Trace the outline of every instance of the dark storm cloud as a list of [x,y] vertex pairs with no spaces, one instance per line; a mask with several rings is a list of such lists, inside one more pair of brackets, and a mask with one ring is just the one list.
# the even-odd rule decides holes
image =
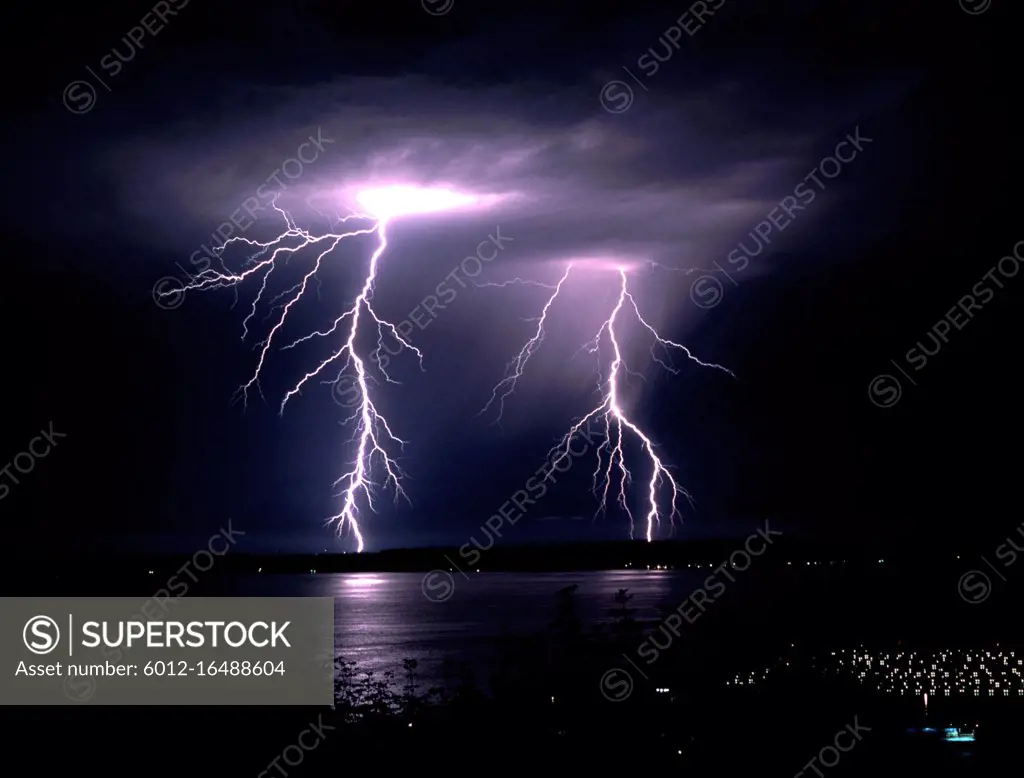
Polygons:
[[[102,165],[121,232],[153,247],[152,280],[176,271],[166,254],[169,247],[186,268],[189,255],[276,175],[271,191],[283,181],[282,203],[304,227],[328,212],[342,213],[353,188],[369,182],[443,185],[507,198],[483,212],[437,215],[395,223],[377,283],[379,313],[392,321],[404,321],[425,300],[496,227],[515,240],[480,280],[500,280],[520,274],[551,282],[553,270],[539,264],[594,256],[653,260],[675,267],[707,266],[724,258],[853,126],[836,123],[837,107],[821,100],[805,105],[792,95],[772,112],[761,94],[727,79],[662,90],[622,116],[604,112],[598,99],[601,81],[571,85],[525,81],[515,86],[459,87],[426,76],[347,78],[313,86],[253,88],[228,96],[217,111],[110,140]],[[381,384],[378,399],[398,434],[409,439],[402,462],[416,478],[411,498],[419,511],[440,516],[459,504],[472,507],[471,513],[493,510],[492,497],[472,490],[481,444],[500,446],[485,430],[490,418],[471,420],[535,326],[521,320],[538,314],[544,292],[510,296],[469,288],[411,339],[425,353],[425,374],[410,356],[394,360],[401,387]],[[518,451],[493,457],[514,482],[539,467],[551,436],[593,405],[595,359],[579,349],[595,336],[617,290],[616,277],[597,273],[574,282],[554,314],[550,339],[531,364],[503,429],[524,441]],[[335,512],[328,486],[343,472],[352,451],[321,430],[331,394],[313,382],[289,408],[288,440],[277,447],[283,459],[302,461],[306,480],[281,490],[311,502],[288,509],[320,516]],[[274,352],[262,388],[274,406],[299,377],[329,353],[329,345],[316,340],[300,351]],[[702,312],[688,301],[688,279],[658,280],[651,294],[636,292],[647,320],[660,329],[669,318],[694,320]],[[344,301],[363,271],[368,241],[339,254],[320,274],[323,289],[340,289]],[[331,323],[342,303],[328,298],[298,310],[279,346]],[[302,145],[322,136],[322,151],[293,178],[279,173]],[[640,331],[627,347],[631,369],[643,376],[651,362],[650,340]],[[275,212],[266,209],[246,237],[265,237],[283,226]],[[699,382],[730,380],[719,371],[690,369],[686,392]],[[714,349],[698,342],[693,351],[706,361],[726,362]],[[543,512],[577,515],[576,496],[569,505],[553,504]],[[687,451],[674,445],[672,463],[686,463]],[[622,390],[631,397],[650,388],[638,382]],[[801,229],[824,213],[817,209],[801,219]],[[769,268],[767,263],[752,264],[745,278]],[[251,284],[240,295],[250,301],[257,289]],[[227,259],[237,269],[246,251]],[[585,481],[593,465],[576,469]],[[686,340],[677,325],[665,331]]]
[[[698,89],[678,100],[665,96],[635,115],[609,116],[597,104],[574,119],[546,120],[544,107],[553,97],[538,85],[469,90],[412,77],[396,79],[360,79],[301,89],[268,88],[251,91],[219,113],[219,117],[160,129],[119,142],[106,154],[106,171],[130,220],[155,241],[202,241],[263,184],[266,191],[283,191],[281,202],[299,218],[314,216],[313,208],[343,213],[343,193],[361,182],[445,183],[480,193],[496,193],[513,196],[480,217],[487,224],[498,221],[523,237],[521,260],[624,253],[679,265],[696,265],[709,260],[711,251],[760,220],[797,172],[810,163],[818,139],[805,127],[787,127],[784,121],[753,123],[746,120],[750,104],[740,90],[727,84]],[[293,179],[280,174],[266,183],[303,142],[319,135],[326,139],[324,150]]]
[[[181,311],[168,315],[150,302],[152,284],[178,268],[275,175],[288,186],[282,198],[303,227],[337,207],[349,185],[376,177],[516,195],[485,212],[437,215],[393,224],[374,299],[382,316],[408,325],[425,358],[423,373],[408,353],[391,364],[403,385],[375,384],[375,400],[408,446],[401,453],[413,510],[393,509],[382,491],[379,516],[365,515],[373,545],[424,542],[443,528],[460,544],[537,470],[554,440],[594,403],[596,356],[581,351],[613,304],[619,279],[607,273],[576,277],[553,312],[549,337],[531,360],[499,430],[472,414],[483,407],[507,363],[533,333],[544,289],[476,289],[447,279],[495,228],[514,239],[479,280],[498,281],[517,275],[552,282],[559,269],[541,264],[584,256],[633,255],[681,268],[721,263],[798,183],[860,123],[884,156],[901,157],[892,132],[897,110],[882,134],[868,117],[904,88],[896,68],[917,67],[920,18],[878,7],[879,31],[904,26],[897,48],[884,46],[852,16],[828,36],[810,12],[834,3],[794,0],[761,8],[729,1],[692,40],[688,36],[654,74],[638,65],[687,7],[637,0],[623,9],[531,2],[458,3],[452,15],[437,20],[412,1],[401,14],[385,3],[354,9],[299,1],[284,8],[199,6],[144,53],[88,117],[70,115],[60,103],[60,90],[92,57],[78,54],[47,88],[58,115],[11,125],[9,172],[14,212],[33,211],[17,226],[71,239],[66,259],[76,296],[93,294],[77,277],[99,277],[145,316],[115,327],[149,335],[155,322],[169,334],[165,351],[133,339],[122,360],[132,375],[148,376],[145,364],[180,363],[182,380],[161,382],[177,427],[177,468],[150,467],[151,479],[174,476],[173,499],[153,499],[162,513],[180,518],[242,516],[287,540],[328,535],[321,521],[338,510],[331,485],[352,459],[338,395],[314,382],[276,418],[280,397],[337,344],[329,338],[270,353],[261,386],[269,407],[227,411],[228,398],[256,366],[252,346],[267,334],[270,298],[310,265],[304,255],[275,277],[243,345],[237,328],[259,288],[258,280],[237,291],[187,295]],[[631,373],[624,392],[700,505],[759,510],[802,478],[795,491],[834,498],[860,473],[831,421],[846,398],[810,374],[828,376],[818,363],[850,331],[796,316],[817,293],[803,272],[792,280],[802,294],[785,296],[787,262],[820,269],[854,255],[840,230],[860,236],[881,223],[831,205],[859,192],[882,206],[894,196],[857,162],[745,271],[728,305],[702,312],[689,294],[692,277],[651,271],[630,281],[646,319],[701,358],[729,366],[740,379],[677,362],[681,376],[649,370],[651,337],[633,322],[622,325]],[[360,286],[373,239],[350,242],[322,268],[315,291],[294,309],[277,346],[330,324]],[[522,526],[624,536],[622,516],[594,526],[589,491],[593,459],[580,463]],[[601,88],[627,67],[646,79],[629,111],[615,116],[601,108]],[[320,132],[328,141],[293,181],[280,168]],[[62,396],[123,398],[106,378],[95,394],[67,393],[65,375],[54,381]],[[246,237],[268,237],[283,224],[265,209]],[[933,124],[913,116],[903,122],[923,147]],[[422,316],[430,294],[448,302],[435,319]],[[817,390],[798,396],[789,372]],[[247,254],[240,246],[227,263],[237,269]],[[83,359],[80,375],[104,375]],[[812,457],[779,455],[805,445]],[[772,269],[772,282],[745,280]]]

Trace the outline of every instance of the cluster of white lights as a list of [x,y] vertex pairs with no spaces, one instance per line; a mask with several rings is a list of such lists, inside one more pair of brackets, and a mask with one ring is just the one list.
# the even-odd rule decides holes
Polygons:
[[[936,696],[971,695],[976,696],[1024,696],[1024,659],[1017,658],[1014,651],[963,650],[955,649],[928,652],[906,651],[876,652],[861,647],[854,649],[844,649],[810,660],[810,668],[821,673],[823,677],[855,677],[861,684],[869,684],[884,693],[919,696],[925,694]],[[764,682],[771,674],[791,665],[783,656],[774,666],[734,678],[730,685],[754,685]]]
[[[700,564],[701,563],[694,564],[689,564],[673,566],[669,565],[647,565],[646,570],[664,570],[687,569],[713,569],[718,565],[714,563]],[[830,561],[818,561],[796,562],[798,566],[802,564],[808,566],[820,566],[824,565],[831,566],[848,564],[846,560],[832,560]],[[632,562],[624,564],[624,569],[632,569],[633,563]],[[790,567],[794,564],[791,560],[785,563]],[[878,564],[884,563],[884,560],[878,560]]]

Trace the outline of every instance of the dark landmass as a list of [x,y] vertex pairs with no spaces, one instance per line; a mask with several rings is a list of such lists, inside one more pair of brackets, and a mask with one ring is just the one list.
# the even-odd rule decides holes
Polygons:
[[[494,548],[482,554],[476,568],[463,564],[458,549],[411,549],[362,554],[248,555],[231,551],[216,557],[204,549],[192,555],[152,555],[8,560],[0,576],[0,594],[7,596],[123,596],[140,597],[251,596],[247,576],[401,572],[446,577],[456,592],[449,603],[432,602],[429,607],[458,607],[460,594],[480,574],[504,573],[667,570],[685,576],[695,597],[698,589],[712,590],[711,577],[727,587],[699,623],[730,619],[772,651],[788,640],[846,645],[863,643],[944,646],[1017,641],[1024,644],[1024,623],[1019,618],[1019,595],[1024,568],[1015,569],[1016,552],[999,540],[987,548],[958,546],[939,537],[896,544],[826,545],[775,537],[772,544],[757,557],[733,557],[743,570],[732,570],[736,582],[728,581],[722,564],[743,548],[744,541],[623,543]],[[982,602],[967,599],[961,583],[971,570],[985,575],[990,587]],[[693,610],[691,605],[666,599],[663,608]],[[1012,557],[996,550],[1010,548]],[[271,592],[261,585],[252,591]]]
[[[480,550],[470,542],[460,547],[397,549],[366,553],[272,554],[247,554],[231,549],[215,559],[213,566],[220,573],[266,573],[423,572],[440,569],[456,572],[550,572],[637,569],[662,566],[677,568],[690,564],[717,565],[729,559],[734,552],[742,552],[746,538],[728,540],[585,543],[526,546],[501,545],[500,540],[490,549]],[[758,566],[803,565],[813,564],[861,567],[885,564],[922,569],[974,567],[982,555],[997,565],[995,549],[1006,540],[997,538],[987,545],[969,546],[958,541],[939,538],[912,538],[901,542],[845,544],[812,542],[772,536],[770,546],[756,557]],[[111,570],[122,572],[149,570],[168,574],[195,559],[204,567],[209,566],[209,553],[204,547],[191,554],[100,554],[11,557],[5,564],[6,572],[17,576],[58,570],[64,572]],[[759,553],[765,546],[763,539],[750,540],[750,548]]]

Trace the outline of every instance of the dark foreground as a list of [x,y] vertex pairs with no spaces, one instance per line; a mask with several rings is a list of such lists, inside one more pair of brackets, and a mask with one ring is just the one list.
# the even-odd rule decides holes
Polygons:
[[[419,769],[439,772],[516,770],[629,771],[672,770],[691,775],[775,775],[816,774],[808,765],[814,758],[821,772],[851,775],[903,775],[919,771],[932,775],[1005,775],[1005,768],[1020,751],[1015,727],[991,726],[966,753],[953,744],[908,736],[882,701],[791,689],[756,697],[728,693],[656,705],[622,705],[611,711],[602,700],[543,708],[539,700],[530,705],[463,703],[431,715],[377,720],[360,726],[346,725],[341,714],[311,710],[286,712],[222,709],[131,711],[102,710],[22,713],[6,731],[5,741],[34,756],[42,774],[55,775],[101,770],[108,775],[192,775],[336,775],[352,769]],[[301,740],[314,748],[306,752],[295,748],[303,731],[323,734],[321,741],[309,734]],[[839,732],[854,732],[838,741],[844,752],[832,747]]]
[[[728,592],[667,643],[658,623],[636,618],[628,591],[607,603],[608,618],[599,624],[579,616],[579,593],[570,588],[554,593],[548,627],[531,634],[509,634],[500,640],[486,675],[452,663],[440,682],[426,682],[413,662],[371,675],[338,657],[335,709],[137,708],[72,707],[3,710],[3,735],[12,755],[26,751],[45,775],[100,770],[109,775],[153,775],[296,776],[337,775],[347,770],[490,771],[516,770],[593,772],[670,770],[689,775],[949,775],[1002,775],[1019,749],[1019,728],[1024,718],[1019,674],[979,697],[961,689],[948,696],[931,694],[927,711],[914,689],[902,695],[884,691],[873,677],[824,672],[819,660],[837,647],[864,645],[878,657],[897,652],[958,650],[1011,652],[1020,644],[1016,587],[1011,579],[985,603],[968,604],[958,596],[954,569],[898,568],[888,564],[871,572],[842,570],[800,579],[751,578],[747,585],[774,587],[755,609]],[[944,742],[940,735],[910,734],[909,728],[960,726],[975,731],[974,742]],[[662,649],[648,666],[637,648],[658,634]],[[84,580],[76,594],[110,592],[113,585]],[[145,596],[152,579],[115,587]],[[753,675],[756,684],[737,686],[734,679]],[[8,585],[5,593],[28,593],[23,586]]]

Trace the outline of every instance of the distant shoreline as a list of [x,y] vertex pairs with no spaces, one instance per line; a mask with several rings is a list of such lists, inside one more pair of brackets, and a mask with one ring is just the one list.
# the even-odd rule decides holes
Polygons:
[[[173,572],[191,560],[214,573],[304,573],[357,572],[364,573],[449,571],[453,573],[494,572],[569,572],[673,569],[678,571],[719,565],[744,546],[742,540],[731,539],[710,541],[638,541],[517,546],[497,543],[487,550],[473,546],[397,549],[361,553],[265,554],[243,553],[242,548],[232,548],[212,559],[204,548],[192,553],[110,553],[94,550],[71,556],[9,557],[0,568],[0,578],[50,571],[99,573],[104,570],[125,573],[137,571]],[[769,551],[757,557],[757,569],[792,566],[845,568],[849,570],[954,570],[973,567],[980,554],[992,552],[990,547],[971,548],[933,539],[909,539],[901,543],[867,544],[818,543],[783,537],[777,538]]]

